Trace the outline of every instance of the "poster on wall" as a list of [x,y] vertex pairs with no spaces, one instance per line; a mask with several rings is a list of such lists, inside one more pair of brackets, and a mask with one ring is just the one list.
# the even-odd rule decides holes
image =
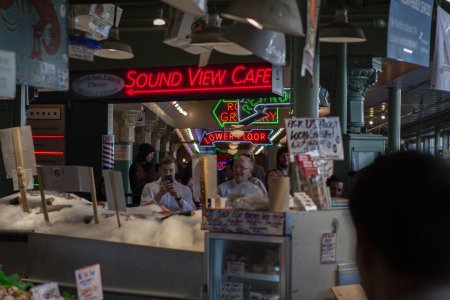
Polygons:
[[69,88],[68,56],[67,51],[67,0],[24,0],[20,1],[8,0],[1,0],[0,5],[0,50],[16,52],[16,76],[18,84],[25,84],[36,87],[65,91]]
[[436,32],[434,52],[434,56],[432,68],[431,83],[431,88],[439,90],[450,91],[450,42],[447,29],[450,27],[450,15],[438,5],[437,9],[436,20]]
[[387,57],[390,58],[404,61],[423,66],[428,67],[430,58],[429,52],[430,46],[431,24],[433,8],[433,0],[417,0],[413,1],[397,0],[391,0],[390,5],[388,28]]

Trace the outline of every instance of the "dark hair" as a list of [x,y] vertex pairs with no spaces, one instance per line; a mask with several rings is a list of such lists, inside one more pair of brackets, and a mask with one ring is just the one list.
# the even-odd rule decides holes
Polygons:
[[357,231],[363,233],[391,267],[391,268],[412,278],[433,280],[450,278],[450,260],[446,258],[450,252],[450,200],[450,168],[441,160],[430,155],[413,152],[402,152],[379,157],[372,164],[358,172],[350,199],[350,212]]
[[289,152],[288,148],[284,146],[280,148],[277,151],[276,155],[277,159],[282,155]]
[[333,175],[329,177],[326,181],[326,185],[329,186],[331,186],[329,185],[333,182],[343,182],[338,176],[333,174]]
[[176,160],[172,157],[170,156],[166,156],[160,161],[160,165],[165,165],[173,163],[176,164]]
[[134,161],[145,161],[148,154],[154,152],[155,152],[155,148],[150,144],[146,143],[142,143],[139,147],[137,154]]
[[192,161],[189,161],[182,170],[180,176],[180,181],[183,185],[187,185],[190,179],[193,176],[192,171]]

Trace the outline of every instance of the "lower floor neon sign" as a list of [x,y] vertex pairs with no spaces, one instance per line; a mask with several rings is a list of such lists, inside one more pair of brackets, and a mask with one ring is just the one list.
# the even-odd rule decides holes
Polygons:
[[202,147],[214,147],[216,143],[221,142],[237,142],[250,143],[254,145],[272,145],[272,142],[269,137],[273,133],[273,129],[254,129],[249,131],[244,131],[244,135],[238,138],[231,134],[232,131],[225,131],[221,130],[211,131],[204,131],[199,146]]

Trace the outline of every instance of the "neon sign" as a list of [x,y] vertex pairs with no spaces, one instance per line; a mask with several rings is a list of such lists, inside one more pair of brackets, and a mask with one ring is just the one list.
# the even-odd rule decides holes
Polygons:
[[232,158],[232,155],[228,153],[217,153],[217,168],[218,170],[222,170],[224,169],[226,164],[228,160]]
[[[215,106],[212,111],[212,113],[219,125],[222,129],[225,125],[234,124],[240,124],[239,113],[239,107],[237,99],[233,100],[220,99]],[[254,124],[279,124],[279,111],[277,107],[273,108],[269,108],[264,111],[264,115],[256,122]]]
[[201,96],[222,93],[232,94],[265,93],[272,93],[272,66],[267,63],[253,63],[249,64],[240,64],[210,65],[203,67],[191,66],[187,66],[156,68],[134,69],[127,70],[124,74],[124,79],[125,83],[123,93],[129,97],[154,96]]
[[214,131],[204,131],[204,132],[199,145],[201,147],[214,147],[216,142],[241,142],[250,143],[256,145],[272,145],[272,142],[269,138],[273,131],[273,129],[254,129],[249,131],[244,131],[244,135],[238,138],[233,136],[230,131],[224,131],[220,130]]
[[291,91],[284,91],[283,96],[279,97],[270,97],[248,98],[241,99],[238,101],[239,107],[239,122],[246,125],[251,123],[262,118],[270,113],[266,112],[268,108],[275,107],[290,107]]

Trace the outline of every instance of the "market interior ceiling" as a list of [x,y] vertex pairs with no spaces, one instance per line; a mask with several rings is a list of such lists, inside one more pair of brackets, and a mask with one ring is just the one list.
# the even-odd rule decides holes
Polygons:
[[[96,57],[94,63],[75,60],[70,60],[70,71],[83,70],[100,70],[120,68],[198,64],[198,57],[162,43],[166,27],[156,27],[151,23],[161,6],[165,9],[164,17],[169,18],[170,8],[160,1],[154,0],[126,1],[102,1],[70,0],[70,5],[84,5],[96,3],[111,3],[118,4],[124,10],[119,28],[121,40],[130,44],[133,48],[135,59],[119,61],[104,59]],[[397,86],[402,88],[402,127],[405,132],[411,131],[419,125],[427,123],[423,120],[445,114],[450,106],[450,93],[433,90],[429,89],[430,73],[429,68],[417,67],[412,65],[401,68],[404,73],[391,74],[392,70],[398,70],[402,63],[386,60],[383,69],[385,82],[375,84],[369,88],[366,94],[365,109],[366,122],[369,132],[377,133],[385,129],[385,120],[381,120],[382,110],[382,104],[387,102],[389,86]],[[328,0],[322,0],[319,25],[324,25],[333,21],[335,10],[341,8],[342,2],[348,9],[349,22],[360,27],[365,31],[368,42],[348,45],[350,67],[353,58],[366,58],[369,63],[366,67],[372,67],[369,62],[374,58],[384,58],[386,54],[387,25],[390,1],[384,0],[348,0],[344,1]],[[321,65],[321,85],[329,89],[333,101],[336,82],[336,45],[320,43]],[[226,63],[259,61],[259,58],[252,56],[232,56],[213,51],[209,63]],[[210,105],[201,105],[199,101],[182,102],[186,110],[191,111],[196,115],[203,115],[207,110],[210,115]],[[231,0],[208,0],[210,12],[215,7],[219,13],[226,8]],[[171,118],[177,118],[177,112],[163,106]],[[369,110],[373,108],[373,126],[369,125]],[[450,9],[450,4],[444,1],[441,5],[446,9]],[[432,46],[434,39],[434,22],[432,28]],[[230,25],[229,21],[224,20],[223,26]],[[205,129],[213,124],[205,124]],[[288,63],[290,55],[288,45]],[[289,46],[289,37],[286,38]]]

